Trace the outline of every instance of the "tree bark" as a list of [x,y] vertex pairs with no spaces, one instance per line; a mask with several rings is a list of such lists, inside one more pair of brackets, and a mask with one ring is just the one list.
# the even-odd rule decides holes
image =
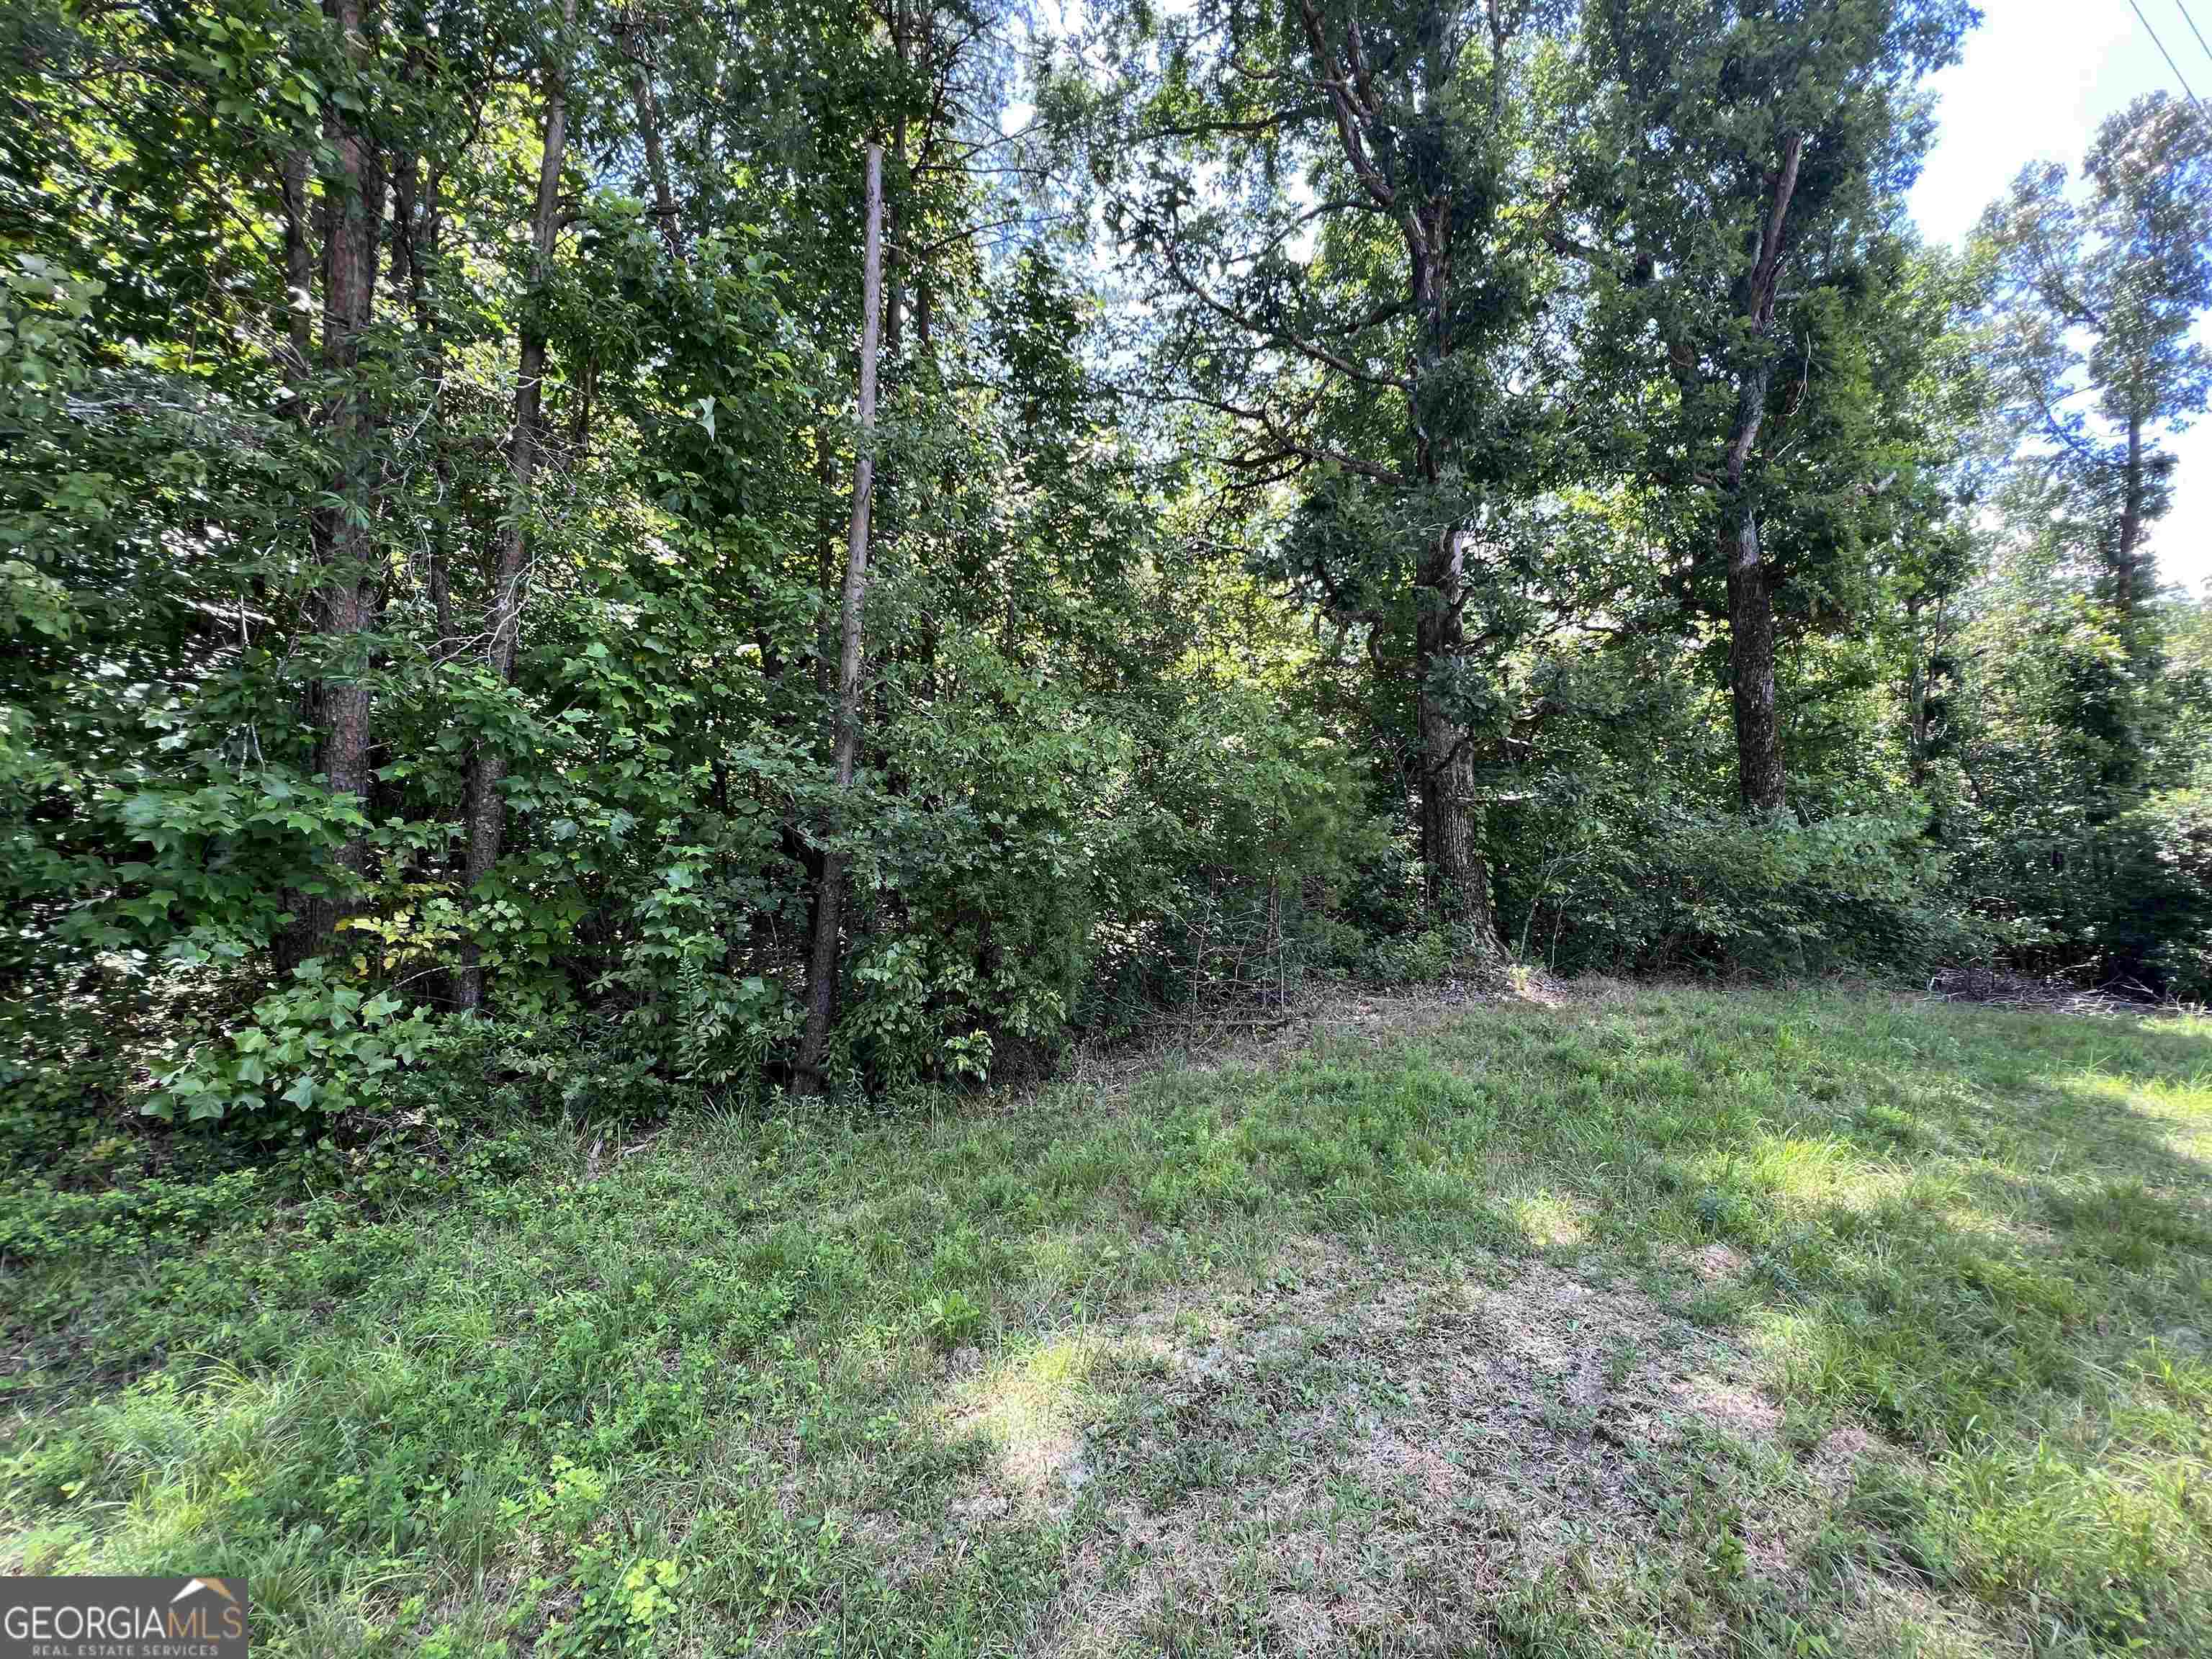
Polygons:
[[1737,403],[1725,456],[1721,552],[1727,574],[1733,714],[1737,743],[1741,803],[1747,812],[1763,815],[1780,810],[1785,802],[1786,778],[1781,747],[1775,669],[1775,623],[1772,574],[1762,555],[1756,503],[1747,486],[1747,474],[1765,411],[1773,366],[1765,346],[1773,322],[1790,204],[1797,179],[1803,143],[1801,134],[1789,139],[1774,179],[1757,258],[1740,288],[1741,314],[1749,325],[1759,356],[1740,373]]
[[[881,349],[885,358],[896,368],[902,343],[905,256],[902,246],[899,199],[895,198],[885,203],[884,224],[884,295]],[[889,158],[902,191],[910,184],[908,158],[908,123],[904,105],[904,73],[910,68],[911,23],[908,0],[892,0],[890,23],[894,52],[902,69],[900,102],[893,119]]]
[[302,148],[288,152],[283,164],[282,186],[288,291],[285,325],[290,355],[286,366],[286,380],[296,393],[302,389],[312,363],[313,324],[309,307],[314,280],[314,258],[310,230],[308,199],[309,156]]
[[[384,187],[379,158],[359,114],[326,103],[326,133],[336,167],[324,200],[322,366],[332,389],[322,423],[337,461],[331,494],[337,505],[314,512],[310,527],[321,580],[311,601],[312,622],[328,654],[307,695],[308,718],[318,732],[317,769],[333,794],[354,797],[366,816],[371,782],[372,708],[362,635],[374,619],[374,553],[368,507],[374,475],[370,450],[374,424],[357,380],[361,338],[372,324]],[[293,896],[294,924],[279,950],[280,965],[296,965],[327,944],[350,902],[346,890],[368,872],[366,839],[354,835],[339,849],[331,891]],[[325,13],[339,31],[343,49],[357,64],[368,58],[361,0],[331,0]],[[288,277],[307,268],[307,238],[289,210],[295,199],[304,202],[305,164],[287,162]],[[295,311],[289,331],[295,347],[304,343],[306,319]]]
[[1451,532],[1440,539],[1433,562],[1424,576],[1417,634],[1419,833],[1425,904],[1431,915],[1464,926],[1486,949],[1496,940],[1488,872],[1480,842],[1480,812],[1475,799],[1474,758],[1468,732],[1452,715],[1431,684],[1437,670],[1456,659],[1464,640],[1460,606],[1464,587],[1465,532]]
[[[873,463],[870,452],[874,429],[882,299],[883,146],[869,145],[866,165],[866,218],[859,389],[859,430],[841,618],[842,641],[836,714],[836,775],[840,802],[851,793],[857,768],[860,678],[864,659],[862,628],[866,582]],[[810,968],[808,1016],[797,1068],[798,1091],[805,1095],[821,1092],[839,969],[839,935],[846,862],[843,854],[833,848],[826,849],[817,897]]]
[[[511,458],[510,511],[501,539],[488,622],[487,665],[501,684],[511,681],[517,656],[528,542],[526,528],[539,450],[547,343],[542,323],[526,308],[520,338]],[[504,800],[501,790],[507,769],[506,755],[495,741],[479,741],[472,750],[466,781],[465,810],[468,835],[464,878],[471,894],[483,884],[497,863],[504,837]],[[568,108],[565,58],[549,64],[545,90],[544,138],[533,223],[533,288],[544,284],[550,274],[558,225],[558,185],[564,157]],[[482,1003],[483,969],[471,944],[454,981],[455,1002],[462,1009],[474,1009]],[[565,55],[577,0],[564,0],[559,52]]]
[[1733,714],[1737,745],[1741,799],[1746,811],[1763,816],[1784,805],[1786,789],[1780,742],[1775,667],[1775,617],[1768,573],[1761,557],[1756,510],[1742,502],[1735,514],[1736,525],[1729,556],[1727,586],[1729,618]]

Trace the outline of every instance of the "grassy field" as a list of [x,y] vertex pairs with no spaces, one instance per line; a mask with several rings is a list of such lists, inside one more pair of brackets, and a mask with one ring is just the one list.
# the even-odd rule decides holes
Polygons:
[[1097,1062],[1032,1096],[978,1098],[884,1119],[691,1119],[607,1140],[588,1125],[532,1131],[527,1172],[366,1218],[338,1199],[240,1206],[198,1248],[94,1251],[9,1272],[4,1565],[15,1571],[224,1571],[249,1578],[262,1650],[285,1653],[2212,1653],[2212,1021],[2082,1019],[1936,1006],[1880,993],[1582,987],[1552,1000],[1453,1009],[1339,1003],[1318,1023],[1207,1054]]

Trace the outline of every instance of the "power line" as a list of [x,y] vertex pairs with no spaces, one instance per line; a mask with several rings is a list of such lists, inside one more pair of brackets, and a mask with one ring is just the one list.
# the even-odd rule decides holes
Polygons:
[[2173,73],[2183,91],[2203,119],[2212,125],[2212,114],[2208,114],[2203,104],[2189,86],[2178,64],[2153,27],[2137,0],[2129,0],[2131,8]]
[[2197,27],[2185,0],[2177,0],[2177,4],[2191,33],[2209,58],[2212,58],[2212,43],[2208,43],[2204,35]]

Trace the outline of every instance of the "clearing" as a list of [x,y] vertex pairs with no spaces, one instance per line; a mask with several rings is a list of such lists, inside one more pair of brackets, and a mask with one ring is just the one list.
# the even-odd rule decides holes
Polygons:
[[697,1117],[624,1134],[573,1124],[529,1130],[527,1169],[366,1214],[350,1200],[246,1201],[202,1243],[154,1249],[128,1240],[6,1270],[11,1416],[4,1461],[9,1571],[244,1574],[263,1652],[657,1653],[2207,1653],[2212,1632],[2212,1020],[2002,1012],[1857,989],[1730,990],[1582,983],[1546,1003],[1340,1003],[1313,1024],[1212,1054],[1096,1060],[1035,1093],[981,1097],[886,1118]]

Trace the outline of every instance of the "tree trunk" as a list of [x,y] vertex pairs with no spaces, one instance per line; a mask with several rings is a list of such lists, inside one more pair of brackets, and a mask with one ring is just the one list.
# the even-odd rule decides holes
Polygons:
[[2132,665],[2140,675],[2156,672],[2155,629],[2148,617],[2148,608],[2158,590],[2154,572],[2142,555],[2147,484],[2147,465],[2142,440],[2144,421],[2140,412],[2131,412],[2128,422],[2121,520],[2110,583],[2112,602],[2120,617],[2124,639]]
[[1731,690],[1741,806],[1747,813],[1765,815],[1783,806],[1785,791],[1775,673],[1775,623],[1772,592],[1759,541],[1756,507],[1745,487],[1745,471],[1763,418],[1771,369],[1763,364],[1746,375],[1740,389],[1736,418],[1729,442],[1720,553],[1725,562],[1729,631]]
[[2128,423],[2128,446],[2116,583],[2116,598],[2121,609],[2131,616],[2138,599],[2136,553],[2141,534],[2143,495],[2143,467],[2142,450],[2142,420],[2132,416]]
[[1915,791],[1923,787],[1928,776],[1929,715],[1928,706],[1932,690],[1933,649],[1929,636],[1923,635],[1921,625],[1922,599],[1917,593],[1907,599],[1905,605],[1911,654],[1906,690],[1908,783]]
[[1785,793],[1775,674],[1775,622],[1771,586],[1760,546],[1756,506],[1745,485],[1748,463],[1762,423],[1772,369],[1764,360],[1742,377],[1727,453],[1720,552],[1726,570],[1733,716],[1737,746],[1740,797],[1744,811],[1759,816],[1782,807]]
[[1741,804],[1747,812],[1763,815],[1779,810],[1785,802],[1785,777],[1781,752],[1775,672],[1775,616],[1767,573],[1761,558],[1756,512],[1748,503],[1739,503],[1729,557],[1727,587],[1729,615],[1732,691]]
[[[426,164],[420,155],[408,155],[392,170],[392,278],[396,289],[407,296],[432,410],[441,418],[445,365],[441,325],[428,281],[437,257],[440,232],[441,172],[434,161]],[[447,525],[441,514],[425,527],[423,582],[432,606],[437,638],[433,659],[443,665],[454,653]],[[432,446],[431,465],[442,508],[453,495],[452,464],[446,444]],[[410,53],[410,69],[420,70]]]
[[[333,389],[323,424],[337,463],[331,493],[338,505],[316,511],[310,523],[322,582],[313,599],[313,623],[330,654],[307,696],[310,718],[319,732],[317,769],[334,794],[354,796],[366,816],[371,781],[371,697],[362,635],[374,618],[374,550],[368,507],[374,474],[369,450],[375,425],[356,378],[362,337],[372,324],[384,185],[379,158],[358,114],[327,103],[326,130],[337,171],[325,189],[323,366]],[[326,945],[349,902],[345,890],[368,872],[366,840],[356,835],[340,848],[331,892],[295,896],[293,927],[279,951],[280,963],[295,965]],[[333,0],[328,9],[349,55],[359,60],[367,54],[361,0]],[[305,268],[306,237],[288,222],[288,276]],[[306,177],[287,163],[287,204]],[[304,319],[295,313],[290,332],[295,345],[304,341]]]
[[625,29],[622,36],[628,71],[629,85],[637,118],[648,179],[665,245],[675,263],[681,266],[687,262],[688,252],[666,164],[657,100],[653,87],[649,65],[639,46],[638,28]]
[[[1431,914],[1456,921],[1466,921],[1480,936],[1486,928],[1489,896],[1486,865],[1478,848],[1476,815],[1474,807],[1473,759],[1464,730],[1452,720],[1425,686],[1419,696],[1418,716],[1420,754],[1419,823],[1425,900]],[[1438,659],[1424,653],[1425,660],[1432,665]]]
[[[1450,300],[1456,220],[1451,194],[1419,187],[1394,159],[1395,145],[1377,129],[1366,48],[1356,26],[1346,30],[1342,58],[1316,0],[1298,0],[1297,8],[1318,91],[1326,97],[1342,154],[1368,203],[1394,222],[1404,241],[1408,311],[1415,323],[1402,386],[1415,474],[1430,492],[1437,492],[1449,468],[1430,430],[1425,392],[1454,354]],[[1438,538],[1416,578],[1417,768],[1425,897],[1431,914],[1466,924],[1477,947],[1487,952],[1498,947],[1469,737],[1437,696],[1433,681],[1462,652],[1465,532],[1448,529]],[[1443,12],[1419,9],[1412,33],[1420,83],[1428,97],[1441,98],[1452,77],[1452,55]],[[1489,16],[1494,73],[1502,64],[1508,29],[1494,8]],[[1502,80],[1492,81],[1492,121],[1502,112]]]
[[1756,505],[1746,486],[1747,469],[1763,422],[1773,368],[1765,344],[1772,325],[1790,210],[1802,156],[1802,135],[1790,138],[1775,173],[1758,258],[1738,289],[1744,316],[1761,355],[1741,373],[1736,409],[1726,449],[1721,553],[1727,574],[1733,709],[1738,753],[1740,798],[1746,812],[1765,815],[1784,806],[1786,786],[1780,740],[1775,669],[1775,623],[1772,577],[1762,556]]
[[288,289],[285,324],[289,351],[285,377],[296,393],[303,388],[312,362],[312,319],[308,307],[314,281],[313,256],[309,225],[308,188],[310,161],[306,149],[288,151],[283,164],[282,187]]
[[[933,331],[932,303],[928,271],[917,250],[908,250],[912,256],[904,277],[910,289],[915,335],[923,361],[928,361]],[[923,0],[919,24],[908,26],[915,64],[925,88],[931,90],[933,112],[938,107],[935,95],[937,64],[934,51],[934,15],[929,0]],[[936,131],[931,116],[926,116],[915,159],[904,175],[911,194],[915,170],[929,161],[936,139]]]
[[[869,145],[866,165],[866,222],[859,397],[859,431],[841,619],[842,640],[837,702],[836,785],[840,798],[850,795],[857,768],[860,697],[873,460],[870,453],[874,427],[882,293],[883,154],[881,144]],[[810,967],[808,1016],[797,1069],[799,1093],[821,1092],[839,968],[839,937],[846,860],[842,851],[826,848],[817,898]]]
[[1489,874],[1481,848],[1480,811],[1475,799],[1474,759],[1468,734],[1436,695],[1431,681],[1437,671],[1457,657],[1462,643],[1462,605],[1467,535],[1455,531],[1441,538],[1430,568],[1425,573],[1417,629],[1417,653],[1420,844],[1425,903],[1431,915],[1466,927],[1480,949],[1488,951],[1496,942]]
[[[528,542],[526,529],[539,448],[543,383],[548,347],[542,324],[526,309],[520,341],[511,456],[510,510],[502,531],[492,588],[486,662],[501,684],[511,681],[517,656]],[[465,814],[468,835],[464,878],[471,894],[483,884],[497,863],[503,841],[506,757],[495,742],[479,741],[472,749],[465,787]],[[542,285],[550,275],[557,228],[558,185],[564,157],[568,109],[565,61],[549,65],[545,94],[544,140],[533,224],[533,286]],[[482,1003],[483,976],[476,950],[471,944],[453,981],[456,1006],[471,1010]],[[574,22],[576,0],[564,0],[560,49],[563,55]]]
[[[905,257],[902,248],[898,200],[893,199],[885,204],[884,229],[884,313],[881,327],[881,349],[895,372],[902,343]],[[894,116],[889,158],[902,191],[908,182],[908,124],[904,108],[905,86],[901,84],[898,112]],[[891,20],[892,44],[902,70],[902,82],[909,65],[910,26],[908,0],[893,0]]]

